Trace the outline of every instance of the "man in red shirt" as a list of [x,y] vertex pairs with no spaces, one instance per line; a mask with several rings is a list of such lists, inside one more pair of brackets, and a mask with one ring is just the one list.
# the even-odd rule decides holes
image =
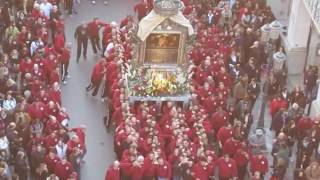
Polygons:
[[48,92],[50,99],[51,97],[51,100],[60,105],[61,105],[61,92],[58,82],[55,82],[52,86],[51,90],[50,88]]
[[57,163],[54,169],[54,173],[62,180],[68,179],[66,178],[70,176],[69,175],[73,172],[73,169],[71,163],[66,160],[67,159],[62,159],[61,161]]
[[126,18],[123,19],[120,24],[120,28],[122,28],[128,25],[128,23],[133,21],[133,17],[131,15],[127,15]]
[[234,134],[232,126],[230,123],[227,123],[227,125],[220,128],[217,133],[216,138],[218,142],[220,147],[222,147],[227,140],[232,137],[233,137]]
[[41,102],[33,102],[28,108],[28,112],[31,118],[34,119],[43,119],[45,116],[45,105]]
[[59,31],[55,34],[54,39],[54,47],[57,52],[61,53],[63,51],[61,51],[62,49],[65,45],[65,37],[64,32],[60,31]]
[[227,140],[226,141],[223,146],[223,153],[229,154],[231,158],[232,156],[233,158],[233,156],[236,152],[241,146],[241,142],[238,140],[237,140],[233,137],[232,137]]
[[120,164],[119,161],[115,160],[117,161],[114,161],[113,165],[108,168],[105,178],[105,180],[120,180],[120,167],[119,169]]
[[156,173],[158,177],[158,180],[169,180],[171,177],[172,172],[170,171],[172,171],[171,164],[167,161],[166,161],[162,158],[158,158],[158,164],[156,168]]
[[47,149],[54,148],[55,144],[56,146],[59,141],[59,137],[57,136],[56,132],[52,132],[51,134],[47,135],[44,139],[44,144],[46,148]]
[[297,133],[298,139],[301,139],[306,136],[307,132],[312,128],[313,124],[313,122],[310,117],[302,116],[304,117],[302,117],[298,120],[296,129]]
[[75,132],[79,139],[81,143],[85,145],[85,135],[86,127],[85,125],[81,125],[78,127],[69,129],[70,132]]
[[[156,169],[156,165],[154,161],[154,157],[153,153],[149,153],[148,156],[147,156],[144,158],[144,162],[143,163],[145,168],[144,169],[144,179],[153,179],[155,177]],[[145,142],[147,142],[146,140]]]
[[256,155],[255,155],[251,157],[250,162],[250,170],[253,175],[256,172],[260,172],[262,177],[267,173],[269,168],[268,164],[268,160],[267,159],[264,155],[260,154]]
[[217,162],[217,166],[219,170],[219,180],[229,180],[233,178],[236,178],[238,173],[237,171],[237,167],[236,162],[232,159],[230,158],[228,154],[225,154],[223,157],[219,158]]
[[30,57],[28,57],[24,58],[24,59],[20,61],[19,68],[20,74],[21,72],[21,77],[24,78],[26,73],[31,73],[33,69],[34,63]]
[[99,41],[100,41],[99,32],[100,28],[104,26],[104,24],[102,22],[101,23],[97,17],[92,20],[94,21],[89,22],[88,25],[88,30],[89,36],[93,50],[93,51],[96,55],[98,53],[98,49],[100,51],[101,49]]
[[67,142],[68,148],[68,154],[70,154],[75,148],[79,148],[80,150],[81,156],[81,160],[82,160],[86,153],[86,147],[84,143],[84,141],[83,143],[77,135],[75,135]]
[[56,69],[51,69],[53,70],[49,73],[48,84],[51,85],[52,85],[56,82],[60,82],[60,71],[59,73],[60,69],[58,68],[54,68]]
[[[209,177],[211,174],[210,175],[207,169],[207,162],[205,161],[200,161],[196,163],[195,163],[192,168],[193,177],[196,179],[205,180],[209,180]],[[213,175],[213,172],[212,173]]]
[[55,154],[55,150],[51,148],[49,151],[49,153],[45,156],[44,161],[44,162],[47,166],[49,171],[52,172],[53,172],[54,169],[56,165],[59,161],[60,160],[58,156]]
[[217,113],[216,111],[213,115],[212,113],[211,119],[211,123],[215,132],[218,132],[221,127],[225,126],[227,121],[228,121],[228,113],[221,108],[223,107],[219,107]]
[[61,49],[60,64],[61,62],[61,75],[63,84],[66,84],[66,79],[70,77],[69,72],[68,74],[68,70],[71,54],[71,43],[67,43],[66,47]]
[[138,158],[133,162],[131,167],[129,168],[131,180],[141,180],[144,174],[144,168],[145,170],[144,161],[144,157],[142,156],[138,156]]
[[248,150],[244,147],[243,147],[239,149],[238,149],[234,155],[233,159],[236,161],[238,170],[238,178],[241,180],[243,180],[247,171],[247,167],[249,160],[249,154]]
[[96,96],[98,92],[99,88],[105,73],[106,73],[106,63],[105,59],[102,59],[95,65],[93,70],[92,73],[91,77],[91,81],[90,85],[86,87],[86,92],[88,92],[93,89],[92,96]]
[[61,127],[60,123],[57,120],[55,116],[51,116],[50,114],[49,118],[51,118],[46,122],[46,126],[45,131],[47,134],[50,134],[54,132],[54,131],[58,131]]
[[139,21],[144,17],[146,16],[149,10],[148,4],[146,0],[143,0],[145,1],[138,3],[136,6],[135,4],[134,10],[136,14],[137,12],[138,19]]

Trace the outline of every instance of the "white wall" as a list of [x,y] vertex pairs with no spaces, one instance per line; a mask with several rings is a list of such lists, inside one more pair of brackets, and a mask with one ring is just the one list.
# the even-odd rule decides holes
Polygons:
[[287,25],[289,20],[290,10],[291,6],[289,5],[291,4],[293,0],[267,0],[267,5],[271,7],[272,11],[275,16],[282,24]]
[[292,5],[292,9],[290,15],[288,31],[288,49],[297,48],[303,48],[307,47],[308,38],[310,29],[311,21],[311,19],[306,8],[303,3],[303,0],[293,0]]
[[320,43],[320,35],[315,28],[312,28],[312,33],[310,39],[309,50],[308,54],[307,63],[309,65],[313,65],[320,66],[320,56],[316,56],[316,53],[317,47]]

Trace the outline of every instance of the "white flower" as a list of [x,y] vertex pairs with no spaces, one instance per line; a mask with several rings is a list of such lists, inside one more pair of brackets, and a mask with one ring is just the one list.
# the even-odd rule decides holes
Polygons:
[[177,81],[180,85],[181,84],[185,83],[186,79],[184,75],[182,74],[178,74],[177,77]]

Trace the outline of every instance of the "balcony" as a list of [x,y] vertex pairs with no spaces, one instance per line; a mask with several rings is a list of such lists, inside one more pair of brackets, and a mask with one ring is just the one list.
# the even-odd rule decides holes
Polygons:
[[312,20],[316,27],[319,33],[320,33],[320,0],[303,0],[306,7],[310,15]]

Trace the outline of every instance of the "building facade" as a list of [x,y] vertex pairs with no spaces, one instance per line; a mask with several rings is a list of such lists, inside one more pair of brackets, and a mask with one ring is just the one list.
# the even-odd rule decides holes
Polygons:
[[[281,23],[284,27],[283,32],[281,35],[283,44],[287,54],[288,80],[288,84],[290,88],[297,86],[303,86],[303,75],[305,70],[309,65],[318,66],[320,67],[320,0],[268,0],[268,4],[272,9],[276,17]],[[311,115],[314,116],[320,113],[320,90],[316,98],[311,105]]]

